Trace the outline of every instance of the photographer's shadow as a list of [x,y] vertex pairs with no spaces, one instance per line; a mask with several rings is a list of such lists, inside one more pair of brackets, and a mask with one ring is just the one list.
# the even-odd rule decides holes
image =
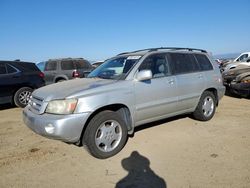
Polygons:
[[130,187],[137,188],[149,188],[154,187],[161,188],[165,188],[167,187],[166,182],[162,178],[155,174],[153,170],[150,167],[150,161],[145,157],[141,155],[136,151],[133,151],[129,157],[122,160],[121,163],[123,167],[127,172],[128,170],[128,175],[122,179],[116,184],[116,188],[126,188]]

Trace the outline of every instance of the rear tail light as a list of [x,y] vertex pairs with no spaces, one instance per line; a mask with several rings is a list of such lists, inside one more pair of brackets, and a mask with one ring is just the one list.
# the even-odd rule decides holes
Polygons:
[[75,77],[80,77],[80,75],[78,71],[74,70],[72,76],[72,77],[77,78]]
[[39,76],[42,78],[44,78],[44,73],[43,72],[39,72]]

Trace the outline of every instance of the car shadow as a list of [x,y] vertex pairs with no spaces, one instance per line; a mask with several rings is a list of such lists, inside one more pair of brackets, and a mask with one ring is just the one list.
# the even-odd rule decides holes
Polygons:
[[5,110],[15,108],[17,107],[9,103],[7,104],[1,104],[0,106],[0,110]]
[[137,151],[133,151],[129,157],[128,158],[124,158],[121,162],[122,167],[127,171],[128,171],[128,175],[123,178],[117,183],[115,187],[118,188],[126,188],[130,187],[143,188],[149,188],[153,187],[162,188],[166,188],[167,184],[164,179],[158,176],[150,167],[150,160],[143,156]]
[[250,99],[250,96],[246,97],[245,97],[238,95],[235,93],[231,91],[230,92],[230,88],[227,88],[225,92],[225,95],[231,97],[241,99]]
[[177,120],[186,118],[187,117],[192,118],[191,114],[183,114],[185,115],[180,115],[168,118],[165,118],[165,119],[153,122],[142,125],[139,126],[134,128],[134,132],[138,132],[143,130],[146,129],[161,125],[162,124],[163,124]]

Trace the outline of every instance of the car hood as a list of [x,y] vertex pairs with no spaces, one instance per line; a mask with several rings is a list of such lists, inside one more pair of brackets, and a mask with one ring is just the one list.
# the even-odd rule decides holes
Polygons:
[[42,99],[45,101],[49,101],[53,100],[58,99],[70,98],[71,95],[74,95],[81,92],[81,93],[88,90],[92,90],[96,88],[97,88],[117,82],[117,80],[107,80],[96,78],[83,78],[81,79],[75,79],[67,81],[57,83],[46,86],[45,86],[34,91],[32,95],[33,95]]

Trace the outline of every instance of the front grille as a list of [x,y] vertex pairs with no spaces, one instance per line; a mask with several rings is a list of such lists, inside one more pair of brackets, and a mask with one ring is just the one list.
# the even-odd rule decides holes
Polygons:
[[29,108],[32,112],[40,114],[41,112],[42,114],[42,111],[43,107],[42,109],[43,104],[43,100],[45,99],[32,95],[30,98],[28,105],[29,105]]

